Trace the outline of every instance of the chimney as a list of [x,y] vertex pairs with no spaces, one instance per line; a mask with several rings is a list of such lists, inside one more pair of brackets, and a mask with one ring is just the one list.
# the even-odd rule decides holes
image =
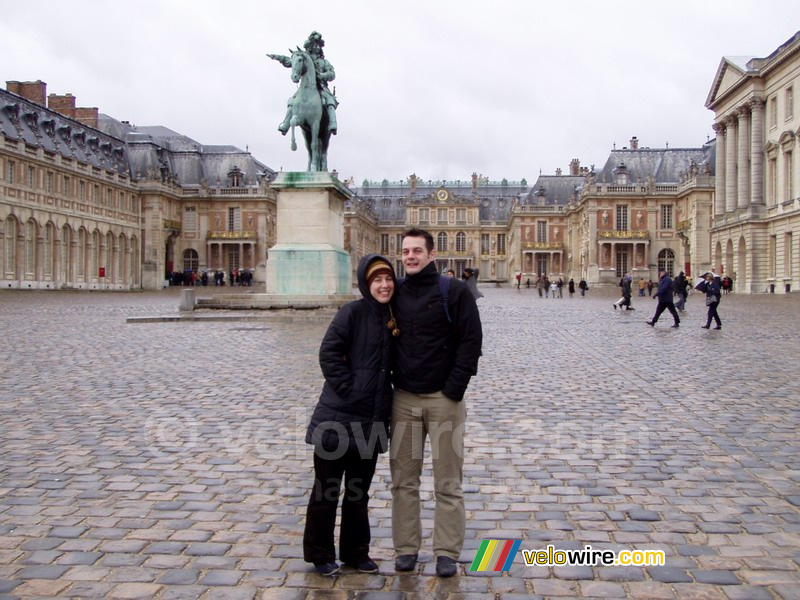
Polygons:
[[630,147],[633,151],[634,150],[638,149],[638,138],[635,136],[633,136],[630,141]]
[[572,159],[570,163],[570,175],[573,176],[578,176],[580,173],[580,163],[579,159]]
[[555,176],[560,176],[562,175],[562,171],[561,168],[556,168]]
[[74,109],[74,119],[84,125],[85,125],[98,129],[98,115],[99,111],[97,107],[80,107]]
[[45,99],[46,87],[46,83],[40,80],[32,82],[6,81],[6,90],[23,97],[42,106],[46,106]]
[[63,95],[64,96],[51,93],[48,97],[48,103],[47,105],[50,109],[60,113],[70,118],[75,118],[75,108],[76,98],[70,93]]

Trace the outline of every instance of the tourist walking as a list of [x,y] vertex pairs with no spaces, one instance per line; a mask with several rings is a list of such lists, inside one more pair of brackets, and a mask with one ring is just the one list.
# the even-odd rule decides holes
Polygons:
[[652,327],[656,324],[660,316],[664,310],[669,310],[674,320],[673,328],[678,328],[680,323],[680,319],[674,305],[673,300],[672,280],[667,273],[665,269],[659,269],[659,284],[655,296],[658,301],[656,311],[652,319],[645,322]]
[[715,330],[721,330],[721,320],[718,314],[718,308],[721,298],[721,284],[720,277],[712,272],[707,272],[702,279],[694,288],[706,294],[705,300],[708,310],[706,324],[701,328],[709,329],[713,319],[716,323]]

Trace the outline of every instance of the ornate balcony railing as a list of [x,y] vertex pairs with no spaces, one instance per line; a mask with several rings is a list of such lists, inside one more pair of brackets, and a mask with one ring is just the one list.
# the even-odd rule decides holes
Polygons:
[[522,248],[526,250],[563,250],[563,244],[559,242],[522,242]]
[[240,240],[257,239],[258,235],[257,231],[249,231],[243,230],[241,231],[209,231],[207,234],[207,240]]
[[598,239],[649,239],[649,231],[610,230],[598,231]]

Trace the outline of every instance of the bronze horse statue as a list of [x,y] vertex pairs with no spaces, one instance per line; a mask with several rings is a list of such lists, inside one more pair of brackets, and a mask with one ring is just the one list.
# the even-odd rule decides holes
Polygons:
[[291,80],[300,85],[292,100],[292,114],[290,122],[291,130],[291,147],[294,152],[297,148],[295,137],[295,127],[301,127],[309,157],[307,171],[327,171],[327,153],[330,137],[330,132],[328,126],[328,119],[320,92],[318,88],[316,69],[313,58],[308,52],[299,48],[291,51]]

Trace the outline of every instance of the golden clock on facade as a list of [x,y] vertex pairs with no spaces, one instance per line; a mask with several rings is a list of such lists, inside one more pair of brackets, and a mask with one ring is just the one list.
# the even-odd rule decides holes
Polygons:
[[436,196],[437,200],[441,202],[445,202],[449,199],[449,195],[448,191],[444,189],[441,189],[436,192]]

